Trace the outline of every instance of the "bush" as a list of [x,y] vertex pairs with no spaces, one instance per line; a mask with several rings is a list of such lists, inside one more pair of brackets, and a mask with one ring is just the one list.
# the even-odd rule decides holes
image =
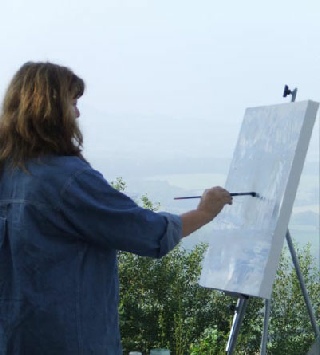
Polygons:
[[[230,304],[235,304],[237,300],[218,291],[200,287],[197,283],[201,272],[201,264],[207,245],[199,244],[191,252],[177,247],[160,261],[123,252],[119,252],[120,304],[120,322],[124,354],[136,349],[147,354],[150,349],[159,347],[171,349],[171,355],[211,355],[225,354],[225,349],[232,324],[233,314],[230,310]],[[289,355],[306,354],[314,339],[314,334],[295,270],[292,266],[291,257],[286,250],[282,254],[273,289],[271,310],[269,324],[268,355]],[[236,349],[236,354],[251,355],[259,353],[263,323],[263,300],[258,298],[250,298],[244,319],[241,326]],[[302,249],[296,248],[302,273],[316,314],[316,318],[320,320],[320,273],[316,266],[315,260],[311,255],[309,244]],[[144,207],[154,210],[158,208],[144,195],[141,200]],[[121,190],[125,189],[125,184],[121,178],[112,185]]]

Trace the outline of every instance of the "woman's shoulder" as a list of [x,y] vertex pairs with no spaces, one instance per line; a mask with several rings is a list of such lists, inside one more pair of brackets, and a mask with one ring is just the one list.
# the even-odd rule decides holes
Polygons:
[[87,169],[91,169],[91,167],[89,163],[83,158],[76,156],[52,156],[46,158],[46,163],[51,166],[58,168],[62,168],[66,171],[70,171]]
[[35,177],[47,179],[51,181],[58,180],[65,180],[84,171],[88,170],[92,170],[91,165],[84,159],[80,157],[74,156],[56,156],[53,155],[44,157],[40,159],[35,159],[29,162],[27,166],[27,170]]

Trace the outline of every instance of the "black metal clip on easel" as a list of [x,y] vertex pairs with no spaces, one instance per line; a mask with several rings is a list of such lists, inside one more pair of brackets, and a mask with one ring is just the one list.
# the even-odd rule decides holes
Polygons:
[[296,97],[297,93],[297,90],[299,89],[295,88],[294,90],[290,90],[288,86],[289,85],[285,85],[284,90],[283,97],[288,97],[286,96],[291,95],[291,102],[295,102]]

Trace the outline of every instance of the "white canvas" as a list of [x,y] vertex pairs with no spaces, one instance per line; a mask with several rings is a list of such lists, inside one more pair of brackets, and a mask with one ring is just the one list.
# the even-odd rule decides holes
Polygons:
[[226,182],[226,188],[231,192],[257,192],[261,197],[244,196],[240,197],[234,197],[232,206],[227,206],[222,212],[212,223],[212,237],[208,241],[209,247],[204,259],[199,284],[205,287],[212,288],[234,293],[260,297],[267,299],[271,297],[272,288],[297,189],[319,104],[311,101],[292,103],[246,109],[244,118]]

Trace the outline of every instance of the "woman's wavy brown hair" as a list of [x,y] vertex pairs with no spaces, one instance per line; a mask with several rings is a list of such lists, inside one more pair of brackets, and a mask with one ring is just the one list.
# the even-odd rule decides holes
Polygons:
[[82,96],[85,86],[83,80],[73,73],[70,69],[48,62],[28,62],[23,65],[14,76],[5,95],[0,116],[0,166],[7,160],[14,166],[25,167],[27,160],[44,156],[49,154],[62,155],[81,156],[83,138],[74,114],[70,106],[70,100]]

